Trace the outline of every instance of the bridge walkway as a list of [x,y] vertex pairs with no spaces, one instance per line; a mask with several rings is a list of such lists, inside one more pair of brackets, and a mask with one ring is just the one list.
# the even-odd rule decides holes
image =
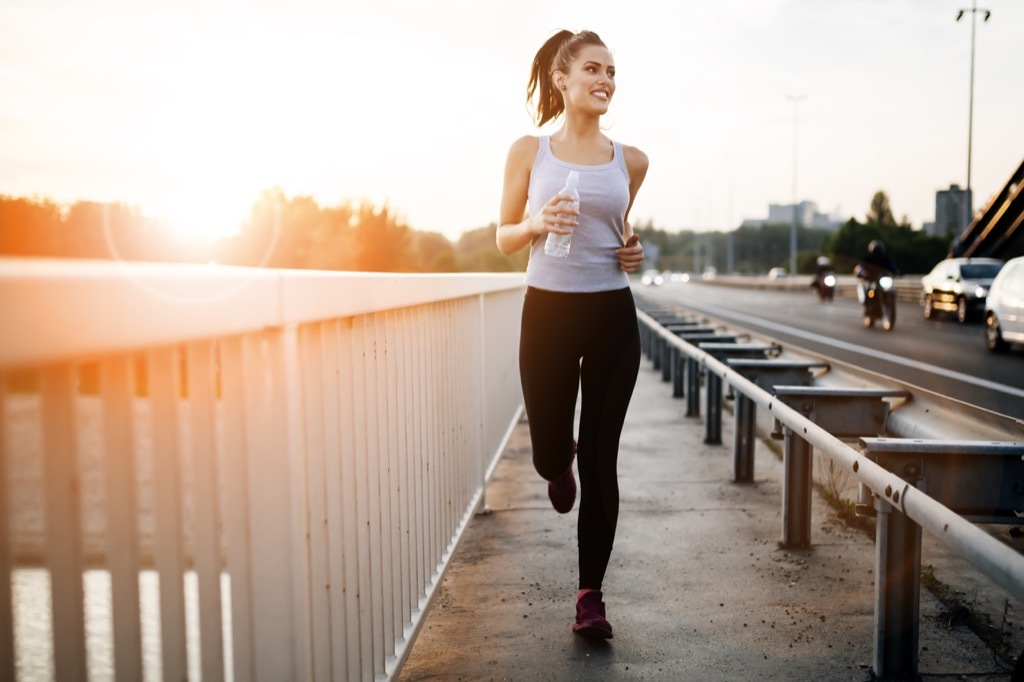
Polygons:
[[[468,528],[399,678],[405,682],[432,680],[872,680],[874,537],[844,525],[816,491],[813,503],[812,548],[797,550],[780,549],[782,461],[765,441],[757,441],[754,484],[731,483],[733,425],[729,414],[723,421],[723,445],[705,445],[702,419],[685,417],[685,400],[676,399],[645,357],[624,431],[620,456],[621,509],[616,543],[604,588],[608,614],[616,634],[610,642],[590,642],[570,632],[576,587],[575,512],[562,516],[549,507],[545,484],[532,470],[528,425],[524,420],[516,428],[485,495],[489,512],[475,516]],[[921,591],[920,675],[923,680],[1010,680],[1010,673],[966,625],[951,621],[949,610],[926,590]],[[970,566],[925,535],[922,566],[933,565],[936,578],[947,578],[998,617],[1006,596]]]

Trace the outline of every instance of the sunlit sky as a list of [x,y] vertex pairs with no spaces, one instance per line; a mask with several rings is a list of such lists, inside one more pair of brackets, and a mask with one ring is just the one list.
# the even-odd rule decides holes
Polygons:
[[[907,216],[915,226],[934,218],[935,191],[966,183],[971,30],[970,18],[954,19],[972,0],[736,0],[659,2],[523,0],[501,3],[467,0],[334,2],[237,0],[4,0],[0,5],[0,194],[128,203],[192,236],[234,232],[264,189],[279,186],[290,195],[313,195],[323,206],[364,198],[393,207],[414,229],[444,232],[450,238],[497,220],[505,156],[512,139],[535,132],[524,103],[529,64],[539,45],[557,28],[597,30],[616,58],[618,89],[605,122],[609,136],[646,151],[651,168],[631,215],[634,225],[650,220],[664,229],[729,229],[745,218],[766,218],[769,203],[791,203],[794,195],[794,131],[797,135],[796,194],[824,211],[863,218],[875,190],[887,191],[896,217]],[[1024,157],[1024,89],[1020,73],[1020,37],[1024,29],[1024,1],[985,0],[991,19],[977,22],[972,183],[977,208],[999,190]]]

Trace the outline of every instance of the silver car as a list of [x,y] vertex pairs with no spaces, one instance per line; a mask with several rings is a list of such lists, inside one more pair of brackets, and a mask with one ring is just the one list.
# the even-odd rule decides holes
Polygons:
[[1024,343],[1024,257],[1018,257],[1008,261],[994,280],[988,294],[985,307],[985,333],[986,345],[990,351],[997,352],[1006,350],[1010,343]]

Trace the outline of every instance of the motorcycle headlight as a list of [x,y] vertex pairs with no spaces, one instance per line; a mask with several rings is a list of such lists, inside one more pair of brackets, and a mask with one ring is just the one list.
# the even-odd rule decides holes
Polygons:
[[892,289],[894,285],[894,279],[890,276],[882,276],[879,280],[880,285],[884,290],[888,290]]
[[979,285],[974,288],[973,293],[974,297],[979,299],[987,297],[987,289],[983,286]]
[[836,285],[836,280],[835,276],[831,275],[825,275],[824,282],[826,286],[832,287]]

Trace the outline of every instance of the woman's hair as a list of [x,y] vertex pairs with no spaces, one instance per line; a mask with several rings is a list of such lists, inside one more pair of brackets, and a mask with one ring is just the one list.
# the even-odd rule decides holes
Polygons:
[[533,60],[527,91],[527,102],[533,103],[534,95],[537,95],[534,118],[538,127],[558,117],[564,110],[564,101],[553,81],[552,75],[554,71],[568,72],[570,64],[577,58],[582,48],[587,45],[607,46],[595,32],[585,30],[576,33],[563,29],[549,38],[538,51]]

